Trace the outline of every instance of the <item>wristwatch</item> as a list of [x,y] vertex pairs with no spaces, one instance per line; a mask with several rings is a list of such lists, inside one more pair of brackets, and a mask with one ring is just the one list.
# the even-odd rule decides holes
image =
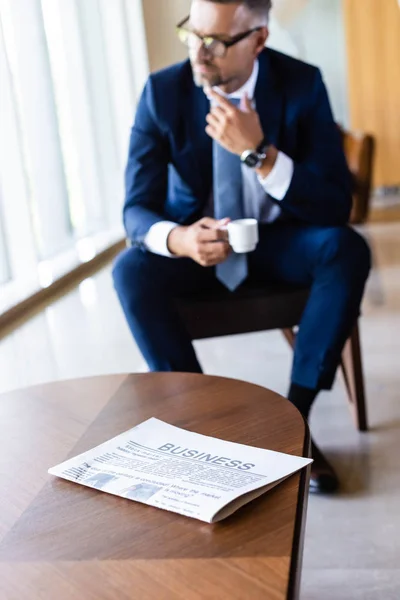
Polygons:
[[258,147],[254,150],[245,150],[242,154],[240,158],[242,163],[252,169],[257,169],[261,167],[263,163],[267,156],[268,145],[265,138]]

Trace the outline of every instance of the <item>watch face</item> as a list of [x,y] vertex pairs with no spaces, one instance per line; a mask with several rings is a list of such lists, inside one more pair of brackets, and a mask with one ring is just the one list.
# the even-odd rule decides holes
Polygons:
[[259,160],[259,158],[257,154],[255,153],[251,153],[246,157],[245,161],[244,161],[246,165],[252,168],[253,168],[258,164]]

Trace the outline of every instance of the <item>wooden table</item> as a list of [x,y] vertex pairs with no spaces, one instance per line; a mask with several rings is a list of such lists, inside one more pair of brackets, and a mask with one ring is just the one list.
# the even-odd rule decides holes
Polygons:
[[210,525],[48,476],[47,469],[124,431],[152,416],[192,431],[250,445],[306,456],[309,445],[308,431],[301,417],[291,404],[269,390],[235,380],[187,374],[141,374],[109,376],[54,383],[0,395],[0,600],[148,600],[204,599],[233,600],[278,600],[298,598],[309,471],[304,470],[221,523]]

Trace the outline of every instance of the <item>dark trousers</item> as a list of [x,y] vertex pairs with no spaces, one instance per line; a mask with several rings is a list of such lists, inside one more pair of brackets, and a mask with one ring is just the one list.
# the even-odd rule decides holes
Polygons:
[[[366,280],[370,269],[370,252],[365,240],[350,227],[319,227],[293,222],[279,222],[260,226],[260,242],[255,252],[249,255],[249,281],[266,284],[279,282],[311,286],[311,293],[301,321],[293,362],[292,382],[313,389],[331,389],[343,346],[357,320]],[[174,299],[179,296],[221,288],[221,284],[215,279],[215,268],[203,268],[190,259],[174,259],[163,257],[135,248],[128,248],[116,260],[113,272],[114,284],[131,331],[151,371],[201,372],[190,338],[176,310]],[[263,357],[257,358],[262,363]]]

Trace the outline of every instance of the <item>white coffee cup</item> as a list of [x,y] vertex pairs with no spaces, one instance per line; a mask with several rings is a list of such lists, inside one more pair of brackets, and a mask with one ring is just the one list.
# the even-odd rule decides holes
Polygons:
[[247,253],[255,250],[259,241],[258,223],[256,219],[241,219],[230,222],[227,226],[227,229],[229,237],[229,242],[232,248],[235,253]]

